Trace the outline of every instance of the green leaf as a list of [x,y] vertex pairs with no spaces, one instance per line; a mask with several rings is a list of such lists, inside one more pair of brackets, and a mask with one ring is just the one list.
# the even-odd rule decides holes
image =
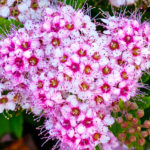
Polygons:
[[96,146],[94,150],[102,150],[102,146],[100,144]]
[[10,127],[11,131],[17,138],[21,138],[22,137],[23,127],[23,114],[21,114],[19,115],[14,117],[10,119]]
[[144,73],[141,78],[142,82],[145,83],[150,79],[150,75],[149,75],[146,73]]
[[120,125],[120,123],[119,125],[116,121],[110,128],[109,126],[109,130],[117,137],[119,133],[121,133],[123,130]]
[[4,116],[3,114],[0,114],[0,136],[1,138],[4,134],[9,133],[10,133],[10,129],[9,122]]
[[61,0],[59,1],[63,2],[68,5],[72,6],[73,8],[77,10],[77,9],[81,9],[86,1],[87,0]]
[[[13,134],[15,137],[20,138],[22,136],[23,128],[23,117],[22,113],[17,116],[13,115],[10,119],[8,119],[3,115],[5,114],[0,114],[0,137],[1,137],[5,134]],[[10,116],[12,115],[11,113]]]
[[136,101],[137,104],[139,108],[144,109],[149,108],[150,106],[150,96],[146,97],[143,97],[137,100]]
[[119,100],[119,108],[122,110],[125,108],[123,100]]
[[0,35],[7,36],[7,34],[9,34],[11,29],[13,25],[17,28],[20,28],[24,26],[19,22],[15,20],[11,19],[12,20],[5,19],[0,17]]

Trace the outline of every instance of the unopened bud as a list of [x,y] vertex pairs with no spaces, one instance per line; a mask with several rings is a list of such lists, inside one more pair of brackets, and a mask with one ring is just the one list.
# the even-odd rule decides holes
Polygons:
[[125,115],[126,119],[129,121],[131,121],[133,119],[133,115],[128,113],[128,114]]
[[121,124],[123,122],[123,118],[121,117],[119,117],[116,119],[117,123]]
[[138,119],[137,118],[133,118],[132,120],[132,124],[136,125],[138,123]]
[[126,138],[126,134],[125,133],[122,133],[118,134],[118,139],[123,142],[124,142]]
[[150,128],[150,121],[149,120],[145,120],[144,123],[144,127],[146,128]]
[[138,133],[139,132],[141,131],[141,127],[139,126],[138,125],[136,129]]
[[130,101],[126,101],[125,103],[125,107],[128,108],[130,107],[131,103]]
[[148,136],[148,132],[146,131],[142,131],[141,134],[143,138],[147,137]]
[[116,113],[120,111],[120,109],[118,105],[115,105],[113,108],[113,112]]
[[126,140],[125,143],[128,147],[131,143],[129,140]]
[[150,135],[150,129],[147,129],[148,135]]
[[131,143],[132,142],[136,142],[136,137],[133,135],[131,135],[129,139]]
[[122,122],[124,123],[121,123],[121,128],[126,128],[127,127],[127,123],[126,122]]
[[128,133],[133,134],[135,133],[135,128],[129,128],[128,131]]
[[144,115],[144,110],[140,109],[138,109],[137,113],[137,117],[140,118],[142,118]]
[[139,139],[138,143],[141,147],[142,146],[145,144],[145,139],[143,138],[141,139]]
[[129,108],[132,110],[134,110],[138,108],[137,104],[133,102],[131,103]]

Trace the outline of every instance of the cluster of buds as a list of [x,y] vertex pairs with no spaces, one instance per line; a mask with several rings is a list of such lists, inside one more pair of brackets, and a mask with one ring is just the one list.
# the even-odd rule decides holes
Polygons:
[[137,144],[140,146],[145,146],[143,145],[147,142],[146,141],[145,137],[146,139],[149,135],[150,137],[150,120],[145,120],[144,123],[141,119],[143,116],[144,118],[144,110],[138,108],[137,104],[134,102],[126,101],[124,104],[123,102],[121,107],[116,103],[113,108],[113,112],[116,117],[116,123],[120,125],[121,131],[120,129],[120,133],[118,133],[118,139],[129,147],[135,147],[136,149]]

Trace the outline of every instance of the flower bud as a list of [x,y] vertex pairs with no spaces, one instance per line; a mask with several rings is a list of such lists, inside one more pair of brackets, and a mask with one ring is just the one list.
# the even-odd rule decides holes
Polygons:
[[122,133],[118,134],[118,139],[123,142],[124,142],[126,138],[126,134],[125,133]]
[[125,108],[129,108],[131,104],[131,102],[130,101],[126,101],[125,104]]
[[136,137],[133,135],[132,134],[129,138],[130,142],[136,142]]
[[138,125],[136,129],[138,133],[139,132],[141,131],[141,127],[139,126]]
[[141,139],[139,139],[138,143],[141,147],[142,146],[145,144],[145,139],[143,138]]
[[150,129],[147,129],[148,135],[150,135]]
[[146,128],[150,128],[150,121],[149,120],[145,120],[144,123],[144,127]]
[[132,120],[132,124],[136,125],[138,123],[138,119],[137,118],[133,118]]
[[148,136],[148,132],[146,131],[142,131],[141,134],[143,138],[147,137]]
[[129,121],[131,121],[133,119],[133,115],[128,113],[128,114],[125,115],[126,119]]
[[137,104],[133,102],[131,103],[129,108],[132,110],[134,110],[138,108]]
[[128,133],[133,134],[135,133],[135,128],[129,128],[128,131]]
[[140,118],[142,118],[144,115],[144,110],[140,109],[138,109],[137,113],[137,117]]
[[121,128],[126,128],[127,127],[127,123],[126,122],[122,122],[124,123],[121,123]]
[[129,140],[126,140],[125,143],[128,147],[131,143]]
[[119,117],[116,119],[117,123],[121,124],[123,122],[123,118],[121,117]]
[[113,108],[113,112],[116,113],[120,111],[120,109],[118,105],[115,105]]

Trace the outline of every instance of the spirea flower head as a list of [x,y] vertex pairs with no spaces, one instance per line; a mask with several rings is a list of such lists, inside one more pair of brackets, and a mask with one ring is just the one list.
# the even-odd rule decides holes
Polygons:
[[7,17],[10,19],[11,18],[16,19],[23,23],[27,22],[29,20],[34,20],[34,22],[38,22],[43,19],[41,18],[45,15],[44,14],[42,15],[44,8],[50,6],[51,2],[48,0],[19,0],[21,1],[15,0],[4,0],[0,1],[0,16],[4,18],[8,18]]
[[149,27],[146,23],[140,24],[137,20],[133,20],[126,18],[122,18],[121,22],[118,18],[113,17],[103,20],[106,24],[107,34],[99,35],[96,29],[96,25],[92,23],[90,17],[86,15],[80,10],[75,10],[70,6],[66,6],[50,7],[43,9],[43,16],[42,20],[37,22],[30,20],[25,24],[25,28],[15,31],[8,37],[0,41],[0,59],[1,75],[11,82],[14,92],[18,94],[18,102],[23,108],[30,109],[36,114],[44,113],[46,118],[45,126],[51,138],[56,138],[62,142],[61,146],[66,145],[77,150],[92,149],[99,143],[107,147],[110,143],[110,148],[118,146],[112,143],[116,140],[107,128],[115,122],[110,114],[113,104],[121,99],[126,102],[132,97],[136,95],[138,85],[138,80],[141,76],[143,71],[149,68],[149,47],[148,43],[149,39],[146,30],[149,31]]

